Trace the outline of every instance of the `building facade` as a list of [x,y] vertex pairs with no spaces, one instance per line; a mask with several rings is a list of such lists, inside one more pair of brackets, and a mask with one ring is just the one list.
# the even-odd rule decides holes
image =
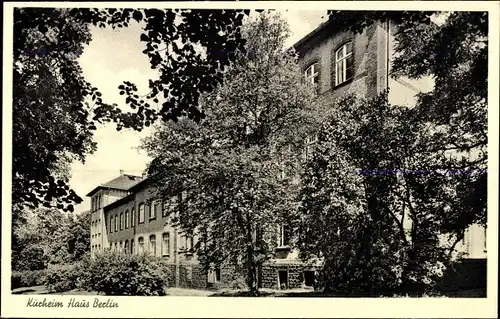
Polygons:
[[[171,225],[166,209],[175,208],[176,200],[163,204],[156,201],[145,176],[131,176],[123,173],[112,181],[97,187],[88,194],[91,198],[92,223],[91,240],[92,252],[108,248],[133,253],[148,251],[153,254],[165,258],[171,267],[170,286],[196,288],[205,288],[231,285],[237,277],[234,267],[204,271],[198,261],[193,248],[197,238],[187,236]],[[304,79],[317,87],[318,94],[317,102],[333,104],[336,99],[348,93],[353,93],[360,97],[374,97],[389,88],[389,102],[397,104],[412,104],[416,93],[433,87],[424,80],[419,82],[402,79],[394,80],[389,77],[394,45],[394,26],[389,22],[372,25],[359,34],[348,32],[338,32],[333,24],[327,22],[322,24],[294,45],[299,57],[299,62],[304,74]],[[297,250],[290,246],[290,232],[282,225],[277,225],[277,246],[274,258],[265,262],[259,270],[258,279],[260,288],[286,289],[312,287],[319,264],[306,264],[299,260]],[[486,258],[486,233],[483,228],[475,225],[467,231],[465,240],[456,248],[467,258]],[[315,139],[310,137],[308,147],[313,146]]]

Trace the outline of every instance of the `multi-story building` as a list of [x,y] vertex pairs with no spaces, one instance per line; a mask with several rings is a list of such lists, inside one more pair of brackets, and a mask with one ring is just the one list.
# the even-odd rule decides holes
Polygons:
[[[155,201],[146,177],[123,174],[107,183],[97,187],[86,196],[91,196],[92,224],[91,241],[92,251],[108,248],[126,251],[131,253],[147,251],[164,258],[170,263],[172,272],[170,286],[193,287],[202,288],[230,283],[233,278],[233,271],[229,269],[214,269],[206,273],[199,264],[193,249],[196,238],[187,236],[171,225],[164,206]],[[396,104],[414,104],[414,96],[420,90],[430,89],[428,84],[402,79],[395,80],[389,77],[394,43],[393,39],[394,27],[389,22],[372,25],[359,34],[336,30],[335,25],[326,21],[294,45],[299,55],[299,62],[304,74],[305,80],[317,86],[319,102],[330,103],[344,94],[353,93],[361,97],[373,97],[390,88],[389,101]],[[290,233],[286,226],[277,225],[277,246],[274,258],[264,263],[259,271],[259,287],[285,289],[312,286],[317,265],[304,263],[299,260],[297,250],[290,246]],[[473,226],[467,233],[466,239],[458,249],[475,258],[485,258],[486,250],[480,243],[485,243],[485,233],[479,226]],[[309,143],[314,145],[315,139],[310,138]],[[175,200],[165,206],[176,205]]]

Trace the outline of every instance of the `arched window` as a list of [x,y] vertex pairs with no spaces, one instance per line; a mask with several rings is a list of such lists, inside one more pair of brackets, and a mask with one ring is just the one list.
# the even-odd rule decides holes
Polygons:
[[125,229],[128,229],[129,227],[129,212],[127,209],[125,212]]
[[133,239],[132,239],[130,243],[130,250],[131,254],[135,254],[135,243]]
[[168,233],[163,233],[162,238],[162,256],[169,256],[170,254],[170,233],[166,232]]
[[114,231],[117,232],[118,230],[118,215],[115,215],[114,220]]
[[121,212],[120,215],[120,230],[123,230],[124,220],[123,212]]
[[138,252],[142,254],[143,252],[144,254],[144,239],[143,237],[139,237],[138,240]]
[[135,225],[135,210],[133,207],[131,210],[131,227],[134,227]]
[[129,252],[129,244],[128,240],[125,240],[124,247],[124,251],[127,255]]
[[304,72],[304,75],[306,83],[309,83],[315,85],[318,83],[319,83],[319,64],[317,63],[313,63],[309,67],[308,66]]
[[148,250],[154,255],[156,255],[156,237],[155,235],[151,235],[149,238],[149,245]]
[[114,228],[113,223],[113,216],[110,216],[109,228],[109,232],[112,233],[113,231],[113,226]]
[[145,207],[144,203],[140,203],[142,204],[139,204],[139,218],[138,223],[144,223],[145,215]]
[[353,61],[352,42],[350,41],[344,43],[335,50],[334,62],[335,78],[335,85],[339,85],[353,78]]

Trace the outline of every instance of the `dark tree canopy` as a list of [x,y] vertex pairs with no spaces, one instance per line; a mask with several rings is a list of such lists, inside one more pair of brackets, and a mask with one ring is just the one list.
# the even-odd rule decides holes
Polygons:
[[[241,36],[240,27],[248,10],[123,9],[94,9],[16,8],[14,12],[13,163],[13,203],[37,207],[41,204],[67,210],[73,210],[72,203],[79,203],[83,200],[68,187],[66,173],[61,167],[75,159],[82,161],[97,148],[91,139],[97,123],[115,122],[118,130],[128,127],[139,131],[159,118],[166,121],[186,116],[198,122],[204,115],[197,105],[200,93],[209,92],[222,82],[222,72],[230,63],[236,50],[244,50],[244,41]],[[134,111],[124,112],[115,104],[111,105],[103,101],[101,92],[85,79],[77,60],[91,40],[90,26],[120,28],[126,27],[133,22],[140,22],[144,29],[140,37],[145,46],[143,53],[147,55],[152,68],[158,71],[158,78],[149,80],[150,91],[140,97],[135,84],[126,80],[117,88],[125,99],[125,104]]]

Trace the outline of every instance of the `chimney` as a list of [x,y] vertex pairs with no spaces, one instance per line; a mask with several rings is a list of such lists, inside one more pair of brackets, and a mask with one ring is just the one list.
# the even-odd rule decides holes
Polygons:
[[119,173],[120,171],[120,175],[124,175],[124,170],[120,170]]

